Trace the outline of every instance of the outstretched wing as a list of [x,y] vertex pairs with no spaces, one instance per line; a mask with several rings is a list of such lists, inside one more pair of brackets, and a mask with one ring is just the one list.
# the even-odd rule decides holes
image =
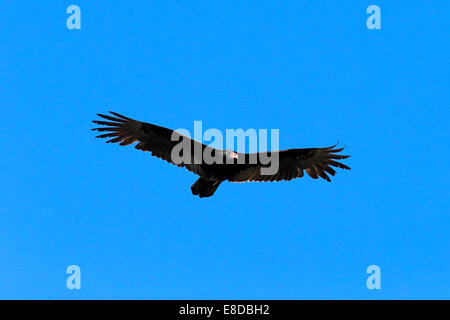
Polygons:
[[[193,140],[170,129],[132,119],[111,111],[109,112],[114,116],[98,114],[99,117],[110,121],[98,120],[92,122],[104,126],[92,129],[93,131],[107,132],[99,135],[95,138],[111,138],[106,143],[118,143],[123,146],[136,143],[135,148],[139,150],[151,152],[152,155],[167,161],[177,166],[184,167],[193,172],[198,174],[199,167],[198,160],[194,160],[196,152],[193,150],[203,150],[208,147],[197,141]],[[172,156],[172,149],[180,142],[180,138],[184,140],[185,145],[190,144],[190,148],[186,148],[183,152],[187,150],[191,153],[184,158],[188,161],[175,160]]]
[[[320,177],[330,182],[331,180],[328,175],[334,176],[336,172],[332,167],[344,169],[351,169],[349,167],[337,161],[347,158],[351,156],[338,154],[345,148],[335,149],[335,146],[324,148],[291,149],[268,153],[260,153],[247,155],[250,159],[252,156],[257,160],[256,164],[241,165],[241,169],[227,180],[234,182],[256,181],[260,182],[290,180],[296,178],[304,177],[304,171],[314,179]],[[275,160],[278,155],[279,164],[277,173],[267,175],[263,175],[261,169],[270,166],[270,164],[264,164],[259,160],[263,156],[270,157]]]

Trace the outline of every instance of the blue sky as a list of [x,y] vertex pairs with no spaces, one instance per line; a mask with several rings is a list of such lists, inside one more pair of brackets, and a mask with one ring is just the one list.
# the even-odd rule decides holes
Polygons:
[[[390,1],[248,1],[151,1],[3,2],[0,11],[0,115],[3,123],[0,132],[1,187],[0,216],[0,298],[77,299],[336,299],[450,298],[450,228],[448,175],[449,142],[450,72],[449,1]],[[321,147],[340,141],[352,157],[345,161],[353,170],[339,171],[331,183],[305,178],[283,183],[222,184],[213,197],[202,199],[192,196],[190,189],[197,176],[130,147],[118,147],[93,138],[90,121],[109,109],[137,119],[172,128],[193,129],[193,122],[201,119],[204,128],[280,128],[280,148]],[[66,8],[73,3],[81,7],[82,30],[66,29]],[[368,30],[366,8],[373,3],[381,7],[382,30]],[[73,264],[81,267],[81,290],[66,289],[66,267]],[[366,289],[366,268],[373,264],[381,267],[381,290]]]

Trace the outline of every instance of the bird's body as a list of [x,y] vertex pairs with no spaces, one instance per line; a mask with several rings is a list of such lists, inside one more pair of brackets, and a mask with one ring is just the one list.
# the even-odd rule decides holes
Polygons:
[[[335,149],[335,146],[324,148],[289,149],[280,151],[246,154],[233,151],[216,149],[182,135],[170,129],[139,121],[111,112],[116,117],[99,114],[99,116],[110,121],[92,121],[103,126],[92,130],[107,132],[96,137],[101,138],[112,138],[108,142],[124,145],[136,143],[135,148],[144,151],[150,151],[153,155],[178,166],[183,167],[200,176],[191,188],[193,194],[202,197],[211,197],[223,181],[237,182],[256,181],[260,182],[289,180],[302,177],[305,170],[308,175],[314,179],[320,177],[326,180],[331,181],[327,173],[334,176],[335,171],[331,166],[346,169],[351,168],[335,160],[345,159],[350,156],[336,154],[344,148]],[[272,158],[279,162],[276,171],[268,174],[263,172],[271,166],[266,160]],[[181,140],[186,148],[181,153],[177,152],[180,145]],[[213,156],[215,161],[209,161],[202,156],[208,154]]]

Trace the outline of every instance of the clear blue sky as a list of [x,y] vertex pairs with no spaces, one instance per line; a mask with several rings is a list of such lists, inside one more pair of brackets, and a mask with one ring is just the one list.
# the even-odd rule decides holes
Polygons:
[[[449,1],[284,1],[212,1],[149,1],[3,2],[0,11],[0,157],[1,161],[0,242],[0,298],[274,299],[333,298],[373,299],[390,298],[450,298],[449,129],[450,83]],[[118,147],[93,138],[91,119],[109,109],[141,120],[173,128],[192,129],[194,120],[202,120],[204,128],[280,128],[280,148],[329,146],[339,140],[353,157],[345,161],[353,170],[339,172],[332,183],[305,178],[283,183],[223,184],[212,198],[202,199],[192,196],[190,188],[197,176],[130,147]],[[81,6],[82,30],[66,29],[66,8],[73,3]],[[82,290],[66,289],[66,267],[73,264],[81,266]],[[382,274],[382,290],[366,289],[366,267],[379,264]],[[373,3],[381,7],[382,30],[368,30],[366,8]]]

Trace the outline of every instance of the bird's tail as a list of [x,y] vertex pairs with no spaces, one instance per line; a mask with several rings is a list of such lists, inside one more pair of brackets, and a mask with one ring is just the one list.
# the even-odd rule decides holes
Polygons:
[[219,186],[221,182],[222,181],[214,180],[210,180],[200,177],[191,187],[191,188],[193,195],[198,195],[200,198],[212,196]]

